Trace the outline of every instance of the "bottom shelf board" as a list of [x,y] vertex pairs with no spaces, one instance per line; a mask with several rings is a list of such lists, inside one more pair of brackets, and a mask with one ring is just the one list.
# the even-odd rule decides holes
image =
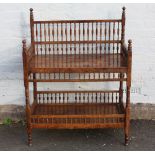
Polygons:
[[84,103],[79,104],[75,103],[73,104],[69,103],[71,104],[35,104],[31,118],[32,127],[39,128],[94,128],[111,127],[115,127],[113,126],[119,127],[123,127],[124,121],[124,117],[125,117],[124,113],[123,113],[120,105],[115,103],[116,104],[111,104],[101,103],[97,104],[93,103],[93,104]]
[[123,114],[121,107],[119,103],[75,103],[61,104],[57,104],[51,103],[53,104],[35,104],[34,109],[32,115],[100,115],[117,114]]

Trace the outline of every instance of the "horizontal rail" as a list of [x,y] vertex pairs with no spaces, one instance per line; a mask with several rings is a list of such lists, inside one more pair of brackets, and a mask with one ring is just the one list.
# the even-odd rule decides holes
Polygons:
[[123,118],[126,116],[123,114],[108,114],[104,115],[31,115],[31,118]]
[[35,41],[34,44],[107,44],[105,43],[110,44],[117,43],[121,43],[121,40],[105,40],[103,41]]
[[79,68],[62,68],[58,67],[60,68],[56,67],[58,68],[30,68],[30,74],[31,72],[36,73],[69,73],[67,72],[72,73],[127,73],[127,67],[111,68],[98,68],[94,67],[89,69],[90,68],[83,68],[85,67]]
[[34,104],[40,107],[51,106],[98,106],[96,105],[102,106],[117,105],[119,105],[119,103],[114,103],[110,102],[106,103],[107,102],[99,103],[94,102],[88,103],[84,102],[76,103],[76,105],[75,105],[74,101],[72,105],[72,102],[68,103],[65,103],[59,104],[51,102],[53,103],[40,103],[38,104],[37,102],[33,102]]
[[91,23],[94,22],[92,23],[99,22],[122,22],[122,19],[109,19],[101,20],[103,19],[99,19],[97,20],[54,20],[40,21],[33,21],[34,24],[49,23]]
[[91,128],[124,128],[124,124],[123,122],[121,123],[102,123],[104,124],[98,123],[86,124],[82,123],[78,124],[64,124],[66,123],[60,124],[56,124],[40,123],[32,123],[32,128],[53,128],[53,129],[55,128],[60,129],[64,129],[64,128],[68,129],[72,129],[74,128],[78,129]]
[[39,91],[35,92],[38,94],[47,93],[116,93],[120,91],[118,90],[105,90],[103,91],[101,90],[102,91],[98,90],[90,91],[86,90],[82,91],[76,90],[78,91],[74,91],[70,90],[72,91]]
[[116,79],[85,79],[87,80],[83,79],[61,79],[63,80],[59,79],[54,79],[56,80],[52,79],[46,79],[48,80],[44,79],[40,80],[41,79],[35,80],[37,79],[30,79],[29,82],[99,82],[114,81],[127,81],[127,78],[118,78]]

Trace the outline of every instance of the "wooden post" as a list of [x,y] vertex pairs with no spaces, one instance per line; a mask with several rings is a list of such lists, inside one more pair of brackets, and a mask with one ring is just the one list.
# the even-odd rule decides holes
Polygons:
[[[33,49],[33,53],[35,54],[34,48],[35,50],[34,45],[35,47],[34,42],[34,24],[33,23],[34,19],[33,14],[33,10],[34,9],[30,8],[30,22],[31,36],[31,42]],[[33,89],[34,103],[38,102],[37,101],[37,82],[33,82]],[[37,74],[33,73],[33,79],[36,80],[36,75]]]
[[31,36],[31,43],[35,42],[34,41],[34,24],[33,23],[34,19],[33,14],[33,10],[34,9],[30,8],[30,22]]
[[31,110],[29,100],[29,88],[28,73],[28,66],[26,48],[26,42],[27,41],[23,40],[23,62],[24,78],[25,93],[26,109],[26,113],[27,127],[28,141],[29,147],[32,143],[32,135],[31,137],[32,133],[31,120]]
[[125,9],[127,8],[123,7],[122,10],[123,10],[122,13],[122,30],[121,39],[123,45],[125,41],[125,19],[126,21],[125,13]]
[[128,67],[128,86],[131,86],[131,71],[132,57],[132,40],[128,40],[128,65],[127,63]]
[[[122,10],[122,25],[121,40],[121,45],[123,45],[125,42],[125,9],[127,8],[123,7]],[[120,81],[119,94],[119,102],[122,106],[123,104],[123,83],[124,82]],[[124,75],[121,73],[120,74],[120,79],[123,78]],[[121,48],[121,55],[122,53],[122,47]]]
[[130,120],[130,95],[131,79],[131,72],[132,56],[132,42],[130,39],[128,42],[128,66],[127,79],[127,83],[126,98],[126,109],[125,124],[125,145],[128,145],[129,141],[129,136]]

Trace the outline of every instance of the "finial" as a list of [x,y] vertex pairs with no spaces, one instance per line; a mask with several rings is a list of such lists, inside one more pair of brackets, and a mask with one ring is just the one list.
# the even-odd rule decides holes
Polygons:
[[26,42],[25,38],[22,42],[23,44],[23,48],[26,48]]
[[33,12],[33,8],[30,8],[30,12]]
[[34,21],[33,20],[33,10],[34,9],[30,8],[30,20]]
[[123,10],[122,13],[122,31],[121,38],[123,44],[125,41],[125,19],[126,21],[125,14],[125,9],[127,8],[123,7],[122,10]]
[[127,43],[132,44],[132,40],[131,39],[127,41],[129,42]]
[[132,40],[128,40],[128,50],[131,51],[132,51]]
[[125,5],[122,9],[124,12],[126,8],[125,9]]
[[125,18],[125,9],[127,8],[123,7],[122,10],[123,10],[122,13],[122,18]]

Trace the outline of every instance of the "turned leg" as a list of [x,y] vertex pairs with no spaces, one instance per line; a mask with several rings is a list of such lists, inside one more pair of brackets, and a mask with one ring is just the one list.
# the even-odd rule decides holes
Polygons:
[[29,101],[29,89],[28,82],[25,86],[25,90],[26,104],[26,117],[27,127],[28,141],[28,145],[31,146],[32,144],[32,134],[31,119],[31,111]]
[[[34,103],[37,103],[37,82],[33,82],[33,91]],[[33,73],[33,79],[36,80],[36,75],[37,74]]]
[[32,146],[32,129],[30,125],[27,125],[27,129],[28,141],[28,145],[31,146]]
[[[120,81],[119,90],[119,103],[122,109],[123,109],[123,81]],[[120,79],[124,78],[123,77],[123,73],[120,73]]]
[[28,75],[29,77],[28,68],[28,56],[26,50],[26,42],[27,41],[23,40],[23,68],[24,76],[23,74],[24,78],[25,94],[26,110],[26,122],[27,126],[28,142],[29,146],[33,145],[32,144],[32,133],[31,118],[31,109],[30,105],[29,92],[29,84]]
[[130,121],[130,88],[131,87],[127,86],[127,90],[126,103],[126,109],[125,124],[125,145],[127,146],[129,143],[129,135]]
[[131,72],[132,56],[132,42],[130,39],[128,42],[128,55],[127,60],[128,70],[127,77],[127,81],[126,85],[127,84],[126,98],[126,102],[125,117],[125,145],[128,145],[129,141],[129,136],[130,120],[130,95],[131,79]]
[[125,145],[126,147],[129,143],[129,122],[130,121],[126,120],[125,125]]

